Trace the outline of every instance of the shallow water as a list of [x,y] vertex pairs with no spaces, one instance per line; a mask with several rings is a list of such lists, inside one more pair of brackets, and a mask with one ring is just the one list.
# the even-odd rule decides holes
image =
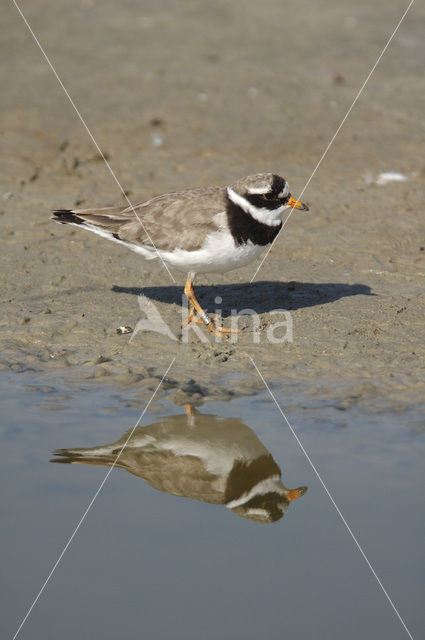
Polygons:
[[[408,636],[284,420],[266,392],[224,403],[207,403],[195,410],[174,405],[169,395],[160,391],[119,460],[124,469],[114,468],[18,637],[33,639],[139,637],[172,639],[207,638],[404,638]],[[43,377],[2,374],[1,474],[3,523],[0,531],[3,559],[2,637],[12,637],[109,469],[105,465],[123,442],[122,436],[136,424],[141,412],[133,397],[101,387],[59,388]],[[424,540],[423,506],[425,426],[414,410],[397,414],[366,414],[354,409],[344,411],[328,406],[315,407],[300,395],[277,398],[294,429],[414,637],[420,637],[423,626]],[[265,510],[260,494],[277,493],[284,497],[279,508],[270,496]],[[288,500],[287,490],[307,486],[308,491],[295,500]],[[63,452],[55,458],[53,450],[97,447],[96,452]],[[260,519],[270,512],[277,522],[260,524],[245,517]],[[255,502],[241,507],[247,491]],[[84,459],[88,464],[66,464]],[[65,464],[50,464],[52,457]]]

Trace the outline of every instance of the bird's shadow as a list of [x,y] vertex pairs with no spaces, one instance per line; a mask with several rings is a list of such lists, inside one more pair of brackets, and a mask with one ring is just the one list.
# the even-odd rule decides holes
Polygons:
[[[359,295],[374,295],[369,286],[362,284],[328,283],[285,282],[267,281],[257,281],[252,283],[209,285],[201,285],[195,286],[196,297],[205,309],[212,311],[219,306],[224,316],[229,315],[236,306],[239,313],[244,309],[253,309],[257,313],[269,312],[278,309],[283,309],[289,311],[333,302],[344,297]],[[140,287],[128,287],[113,285],[112,292],[139,295],[143,295],[152,300],[160,302],[182,304],[183,287],[176,285]]]

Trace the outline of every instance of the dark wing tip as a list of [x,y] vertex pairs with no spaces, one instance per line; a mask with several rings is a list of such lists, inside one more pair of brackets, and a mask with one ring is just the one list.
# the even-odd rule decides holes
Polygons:
[[53,215],[51,219],[55,220],[55,221],[63,223],[67,223],[82,224],[83,220],[76,215],[72,210],[52,210]]

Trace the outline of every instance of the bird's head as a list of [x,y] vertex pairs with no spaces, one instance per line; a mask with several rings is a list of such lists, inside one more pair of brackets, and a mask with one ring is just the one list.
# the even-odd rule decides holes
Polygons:
[[285,179],[275,174],[269,173],[260,173],[243,178],[227,188],[227,195],[230,200],[258,221],[269,226],[275,226],[280,225],[282,219],[282,215],[285,210],[296,209],[304,211],[308,211],[308,207],[291,196],[289,185]]
[[250,497],[247,501],[232,507],[232,503],[227,505],[234,513],[247,519],[261,523],[269,523],[278,521],[284,516],[291,502],[296,499],[303,496],[307,490],[307,486],[302,486],[295,489],[286,489],[276,478],[276,489],[263,493],[259,492]]

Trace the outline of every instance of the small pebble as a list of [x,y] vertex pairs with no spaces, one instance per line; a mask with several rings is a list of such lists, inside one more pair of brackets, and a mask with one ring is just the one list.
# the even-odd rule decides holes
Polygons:
[[121,326],[116,329],[117,334],[122,335],[124,334],[128,334],[133,332],[133,328],[127,325],[128,326]]
[[160,147],[163,145],[164,141],[162,136],[158,134],[152,134],[152,143],[154,147]]

